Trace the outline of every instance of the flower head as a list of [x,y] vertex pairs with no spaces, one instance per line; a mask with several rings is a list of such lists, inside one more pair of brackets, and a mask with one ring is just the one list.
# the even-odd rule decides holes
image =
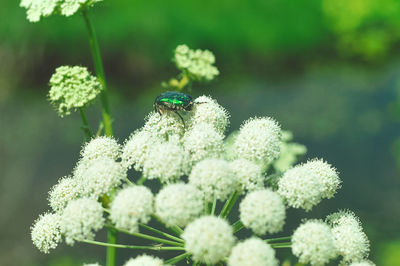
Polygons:
[[185,174],[189,173],[190,167],[190,157],[189,155],[178,142],[174,141],[167,142],[156,144],[149,148],[148,153],[144,162],[143,167],[143,174],[149,179],[159,179],[161,182],[166,183],[172,182],[178,179]]
[[190,130],[188,130],[184,136],[183,141],[184,148],[190,153],[191,158],[193,162],[197,162],[203,159],[208,158],[217,158],[221,156],[223,149],[223,140],[224,136],[216,131],[212,125],[205,123],[195,124]]
[[189,184],[177,183],[179,184],[172,184],[165,187],[157,194],[155,201],[155,211],[158,217],[168,226],[176,225],[181,226],[185,226],[196,218],[200,216],[203,211],[204,204],[202,198],[202,193],[195,187]]
[[262,175],[262,171],[261,167],[257,164],[251,161],[244,159],[238,159],[231,162],[230,163],[231,168],[235,175],[241,187],[241,191],[249,190],[247,191],[252,191],[260,189],[264,187],[264,176]]
[[68,203],[62,214],[61,219],[61,232],[65,235],[66,244],[73,245],[75,241],[84,240],[89,239],[90,240],[94,238],[94,233],[102,228],[104,224],[103,211],[102,205],[94,199],[85,198],[81,198],[72,201]]
[[299,262],[305,264],[309,263],[312,265],[323,265],[329,262],[329,260],[337,256],[336,249],[334,243],[334,239],[330,227],[322,221],[314,220],[309,220],[298,227],[295,231],[292,238],[292,251],[295,256],[299,257]]
[[335,242],[335,246],[345,262],[356,262],[364,259],[368,257],[369,249],[370,245],[367,237],[362,228],[361,223],[354,213],[350,211],[339,211],[328,216],[327,220],[332,226],[332,231],[334,238]]
[[204,216],[197,219],[191,223],[186,227],[182,236],[185,241],[185,250],[193,254],[193,260],[210,264],[214,264],[230,254],[230,252],[235,240],[232,229],[226,220],[212,216]]
[[200,96],[194,100],[195,104],[194,103],[193,114],[190,119],[189,124],[194,126],[200,123],[207,123],[213,125],[217,132],[223,134],[229,124],[229,115],[227,111],[222,106],[218,104],[216,100],[210,97],[206,96]]
[[220,200],[224,200],[233,192],[237,189],[237,181],[235,176],[230,167],[230,164],[226,161],[222,159],[206,159],[201,161],[194,166],[189,176],[189,183],[197,187],[203,194],[206,201],[209,202],[213,201],[214,196],[215,197]]
[[205,50],[201,50],[199,49],[195,50],[189,49],[189,47],[185,45],[179,45],[175,50],[174,60],[178,69],[182,70],[190,79],[195,80],[206,81],[210,81],[219,74],[218,69],[213,65],[215,62],[215,58],[211,51]]
[[42,215],[36,220],[31,228],[31,237],[34,244],[40,251],[45,253],[49,253],[50,249],[55,249],[61,240],[60,223],[60,216],[57,214],[47,213]]
[[153,212],[153,195],[147,187],[143,186],[133,186],[122,189],[117,195],[111,204],[110,212],[111,212],[110,218],[116,225],[119,228],[127,230],[131,232],[138,232],[138,222],[146,223],[150,220],[150,216]]
[[101,158],[100,158],[87,162],[83,160],[78,165],[75,171],[74,176],[81,184],[83,192],[82,194],[88,196],[92,197],[96,197],[101,196],[105,194],[109,194],[111,190],[121,184],[121,181],[127,176],[126,170],[121,163],[115,161],[109,158]]
[[27,19],[31,22],[38,22],[41,17],[47,17],[51,15],[60,13],[66,16],[70,16],[77,12],[81,8],[90,6],[97,2],[102,0],[21,0],[20,6],[27,9]]
[[271,118],[267,117],[261,118],[251,118],[243,123],[235,140],[234,147],[237,157],[259,162],[264,165],[269,163],[280,155],[281,133],[281,129],[277,122]]
[[278,266],[278,261],[275,257],[275,250],[268,244],[259,238],[253,237],[242,242],[233,247],[231,254],[228,259],[228,266],[252,266],[257,265],[274,266]]
[[324,198],[331,198],[339,187],[341,182],[335,169],[329,164],[320,160],[313,160],[304,164],[296,166],[293,168],[286,171],[278,183],[279,188],[278,193],[285,199],[289,206],[296,208],[302,208],[308,211],[310,210]]
[[70,114],[73,109],[84,107],[94,100],[103,88],[97,78],[91,75],[85,67],[73,66],[75,67],[66,66],[62,66],[57,68],[55,73],[51,76],[50,83],[51,88],[49,92],[49,99],[52,104],[54,104],[57,109],[60,116],[62,117]]
[[50,190],[49,195],[49,204],[54,211],[58,212],[62,211],[69,202],[77,198],[82,194],[83,190],[80,182],[73,178],[69,177],[65,177],[60,179],[58,183]]
[[81,151],[81,157],[85,160],[89,160],[87,161],[93,160],[99,158],[109,158],[115,161],[119,158],[120,154],[120,146],[114,138],[105,136],[101,136],[93,139],[89,142],[87,142]]
[[136,258],[132,258],[127,261],[124,265],[125,266],[163,266],[164,264],[162,260],[156,257],[154,257],[143,254],[144,255],[137,256]]
[[143,128],[143,130],[147,131],[152,134],[162,139],[167,140],[180,138],[184,133],[185,127],[182,121],[178,115],[172,112],[167,112],[163,114],[160,114],[156,112],[152,112],[146,117],[146,122]]
[[153,135],[149,132],[145,130],[138,130],[133,133],[125,143],[123,147],[121,156],[122,162],[121,160],[122,165],[126,168],[130,168],[133,166],[135,170],[140,171],[143,167],[144,163],[146,159],[147,151],[153,146],[162,141]]
[[267,189],[252,192],[246,195],[240,205],[240,219],[243,223],[245,227],[252,229],[256,234],[261,235],[265,234],[266,232],[271,233],[276,233],[282,230],[283,226],[285,222],[286,215],[285,208],[283,201],[279,195],[271,190]]
[[85,264],[82,266],[102,266],[98,263],[91,263],[89,264]]

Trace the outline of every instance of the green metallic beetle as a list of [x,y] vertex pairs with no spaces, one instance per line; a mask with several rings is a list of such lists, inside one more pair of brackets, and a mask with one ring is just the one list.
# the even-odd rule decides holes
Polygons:
[[180,115],[178,111],[191,111],[193,107],[194,103],[193,99],[190,95],[178,92],[176,92],[169,91],[163,93],[156,97],[156,98],[154,102],[154,110],[161,115],[167,111],[171,111],[178,115],[181,119],[184,125],[185,125],[183,117]]

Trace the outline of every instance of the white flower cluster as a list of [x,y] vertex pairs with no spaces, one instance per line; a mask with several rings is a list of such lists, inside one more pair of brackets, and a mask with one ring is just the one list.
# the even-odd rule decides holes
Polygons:
[[339,211],[328,216],[326,220],[332,227],[332,231],[334,238],[335,246],[338,251],[339,255],[343,256],[343,261],[347,263],[352,262],[357,262],[362,260],[368,257],[369,249],[369,241],[367,237],[362,228],[361,223],[354,213],[350,211]]
[[213,53],[207,50],[199,50],[201,49],[194,50],[190,49],[187,45],[179,45],[175,50],[174,60],[178,69],[182,70],[184,74],[188,76],[192,80],[200,80],[209,81],[219,74],[218,69],[214,66],[215,60]]
[[286,216],[285,207],[282,199],[277,193],[272,191],[268,189],[264,189],[249,193],[242,201],[239,208],[240,212],[240,220],[243,222],[244,226],[250,228],[255,233],[259,235],[265,234],[266,232],[271,233],[276,233],[282,230],[285,220]]
[[56,69],[56,71],[52,76],[49,83],[51,87],[49,94],[49,101],[56,107],[59,114],[62,117],[71,113],[71,110],[83,107],[87,105],[95,99],[97,95],[101,92],[102,86],[98,79],[90,74],[87,69],[88,68],[77,66],[72,67],[70,66],[61,66]]
[[43,17],[47,17],[54,14],[61,14],[68,17],[76,13],[79,9],[88,7],[93,5],[95,3],[103,0],[21,0],[20,6],[27,9],[27,19],[31,22],[38,22]]
[[[225,132],[229,122],[229,113],[212,98],[203,95],[194,100],[192,111],[187,111],[183,116],[184,122],[173,112],[166,111],[162,114],[151,112],[143,127],[137,130],[120,146],[114,138],[98,137],[85,144],[81,152],[81,158],[70,177],[64,177],[49,192],[49,203],[54,212],[40,216],[32,228],[32,240],[41,251],[46,252],[56,247],[63,237],[71,246],[76,241],[93,240],[95,233],[107,223],[124,232],[139,236],[139,225],[149,231],[158,232],[145,225],[153,217],[178,235],[161,234],[174,240],[179,237],[174,248],[187,252],[190,259],[198,263],[213,264],[226,260],[229,266],[241,265],[262,265],[275,266],[279,264],[275,256],[274,247],[290,247],[301,263],[309,263],[313,265],[323,265],[341,255],[344,264],[368,264],[369,242],[354,214],[348,211],[328,215],[326,224],[319,220],[307,220],[295,230],[290,242],[283,243],[267,242],[259,238],[267,234],[274,234],[283,230],[286,217],[286,207],[300,208],[309,211],[323,199],[333,197],[341,183],[336,169],[323,160],[315,159],[292,167],[299,151],[287,149],[285,154],[290,158],[277,166],[282,145],[282,133],[279,124],[270,117],[251,118],[244,122],[237,133],[226,140]],[[127,173],[129,169],[141,172],[142,180],[157,180],[163,185],[154,195],[150,189],[128,179]],[[164,265],[163,260],[145,255],[128,260],[124,266],[145,265]],[[244,227],[258,236],[236,243],[235,231]],[[228,223],[227,215],[239,198],[239,221],[232,225]],[[269,184],[270,176],[278,177],[276,184]]]
[[110,213],[111,211],[110,219],[118,228],[126,230],[130,232],[138,232],[138,222],[146,223],[150,220],[150,216],[153,212],[153,195],[150,190],[146,187],[142,186],[133,186],[122,189],[117,195],[111,204]]
[[132,258],[127,261],[124,265],[125,266],[163,266],[164,264],[162,260],[158,258],[146,255],[141,255],[134,258]]
[[304,164],[298,165],[285,172],[283,176],[279,181],[278,185],[279,185],[278,193],[284,198],[289,206],[296,208],[302,208],[308,211],[314,206],[321,202],[322,199],[327,198],[332,198],[339,187],[341,182],[335,169],[329,164],[322,160],[314,159]]
[[85,144],[81,152],[81,158],[76,167],[72,177],[65,177],[60,179],[58,183],[50,190],[48,201],[55,214],[46,214],[39,217],[32,227],[32,239],[37,248],[46,253],[51,249],[56,247],[61,240],[62,235],[65,239],[67,244],[73,244],[77,240],[90,240],[94,238],[94,233],[102,228],[104,224],[103,209],[101,203],[97,201],[99,197],[109,197],[112,191],[117,188],[126,177],[126,169],[117,160],[120,156],[120,146],[113,138],[107,137],[98,137]]
[[275,258],[275,251],[270,245],[266,243],[262,240],[258,238],[253,237],[242,242],[233,247],[231,254],[228,260],[228,266],[251,266],[256,265],[277,266],[279,261]]
[[235,239],[233,235],[233,232],[231,227],[226,220],[212,216],[203,216],[188,225],[185,230],[182,236],[185,241],[185,249],[189,252],[193,254],[193,260],[209,264],[214,264],[230,254],[231,248],[233,247]]
[[311,220],[304,223],[297,228],[293,235],[292,240],[292,250],[293,254],[300,258],[299,259],[300,263],[315,265],[323,265],[327,263],[337,255],[336,250],[334,243],[334,238],[332,234],[331,229],[328,225],[321,221],[315,220]]

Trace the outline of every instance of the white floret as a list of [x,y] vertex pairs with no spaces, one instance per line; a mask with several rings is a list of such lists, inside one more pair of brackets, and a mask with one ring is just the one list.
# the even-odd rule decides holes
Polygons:
[[254,237],[237,244],[232,250],[231,254],[228,259],[228,266],[256,266],[254,265],[263,266],[278,266],[278,261],[275,257],[275,250],[268,244],[258,238]]
[[279,195],[271,190],[267,189],[256,191],[247,194],[246,196],[242,201],[240,205],[240,219],[245,227],[250,228],[255,234],[262,235],[266,233],[276,233],[282,230],[286,216],[285,207],[283,201]]
[[268,164],[279,156],[280,152],[281,136],[281,129],[277,122],[274,119],[267,117],[261,118],[251,118],[243,123],[235,140],[234,147],[237,157],[259,162],[264,165]]
[[194,100],[193,114],[191,117],[189,124],[190,126],[194,126],[201,123],[206,123],[212,125],[220,134],[224,134],[229,123],[229,114],[222,106],[218,104],[216,100],[210,97],[206,96],[200,96]]
[[212,216],[204,216],[197,219],[191,223],[186,227],[182,236],[185,241],[185,249],[193,255],[193,260],[209,264],[214,264],[228,256],[231,250],[235,240],[232,229],[226,220]]
[[123,147],[121,157],[122,161],[121,162],[124,167],[129,169],[133,166],[135,170],[140,171],[143,167],[144,163],[146,159],[147,151],[148,153],[149,148],[156,144],[161,142],[160,139],[149,132],[144,130],[138,130],[133,133],[125,143]]
[[72,246],[76,241],[85,240],[92,240],[95,235],[94,233],[102,228],[104,224],[103,211],[102,205],[94,199],[85,198],[81,198],[72,201],[68,203],[62,214],[61,219],[61,231],[65,237],[66,243]]
[[232,193],[237,190],[238,186],[236,177],[232,171],[228,162],[222,159],[206,159],[201,161],[194,166],[189,176],[189,183],[195,186],[203,193],[205,201],[212,202],[214,197],[219,200],[224,200]]
[[182,146],[175,141],[171,141],[162,143],[156,144],[149,148],[148,153],[144,162],[143,167],[143,174],[149,179],[158,179],[164,183],[168,183],[173,182],[179,179],[182,175],[188,174],[191,165],[190,158],[189,154],[184,150]]
[[75,179],[70,177],[64,177],[59,180],[58,184],[54,185],[50,191],[48,199],[49,200],[49,204],[54,211],[58,212],[62,211],[69,202],[81,196],[83,189],[82,191],[81,183]]
[[178,183],[180,184],[172,184],[165,187],[160,191],[156,197],[155,202],[155,208],[157,216],[168,226],[176,225],[184,227],[185,226],[196,218],[200,216],[203,211],[204,204],[202,198],[202,193],[195,187],[189,184]]
[[60,222],[61,217],[57,214],[45,213],[36,220],[31,228],[31,236],[33,243],[41,252],[45,253],[49,253],[51,249],[55,249],[61,241]]
[[156,257],[151,256],[143,254],[144,255],[137,256],[136,258],[132,258],[127,261],[124,265],[125,266],[163,266],[164,264],[162,260]]
[[152,134],[156,136],[165,140],[169,140],[170,138],[174,138],[183,136],[185,129],[185,127],[181,119],[177,114],[173,112],[168,111],[161,115],[156,112],[152,112],[147,116],[145,126],[144,124],[143,130],[147,131]]
[[295,231],[292,237],[292,250],[293,254],[299,258],[299,262],[305,264],[309,263],[314,266],[324,265],[337,256],[337,252],[334,243],[334,239],[330,227],[322,221],[314,220],[310,220],[300,225]]
[[327,198],[331,198],[339,187],[341,182],[334,168],[321,160],[313,160],[304,164],[295,166],[295,167],[286,171],[278,183],[279,188],[278,192],[286,201],[288,205],[294,208],[302,208],[308,211],[314,206],[321,202],[322,199]]
[[111,159],[107,158],[99,158],[88,162],[82,161],[83,166],[79,166],[76,168],[81,170],[75,170],[75,177],[82,187],[83,195],[91,197],[96,197],[108,194],[116,187],[120,185],[123,179],[125,179],[127,175],[126,168],[123,167],[122,164]]
[[121,147],[114,138],[105,136],[101,136],[91,140],[90,142],[86,143],[81,152],[82,160],[93,160],[99,158],[109,158],[113,160],[117,160],[120,155],[120,151]]
[[235,175],[240,185],[242,192],[246,190],[248,191],[252,191],[264,188],[264,178],[261,167],[257,164],[251,161],[244,159],[238,159],[231,162],[230,163],[231,168]]
[[185,133],[183,140],[184,147],[190,154],[193,162],[197,162],[203,159],[208,158],[218,158],[222,156],[223,148],[223,140],[224,136],[216,131],[216,130],[212,125],[205,123],[197,124]]
[[143,186],[133,186],[122,189],[117,195],[111,204],[110,213],[111,211],[110,217],[111,221],[117,226],[115,227],[126,230],[130,232],[138,232],[138,222],[147,223],[154,211],[153,204],[153,195],[147,187]]
[[332,214],[327,217],[327,221],[332,225],[332,231],[334,238],[336,247],[340,255],[343,256],[343,261],[347,263],[360,261],[368,257],[370,246],[369,240],[363,230],[360,222],[353,212],[349,211],[340,211]]

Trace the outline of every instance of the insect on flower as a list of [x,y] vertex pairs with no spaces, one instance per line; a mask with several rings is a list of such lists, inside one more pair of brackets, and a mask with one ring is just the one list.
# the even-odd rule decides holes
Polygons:
[[168,91],[170,92],[165,92],[156,97],[156,98],[154,102],[154,110],[161,115],[167,111],[171,111],[178,115],[181,119],[184,125],[185,125],[183,117],[180,115],[178,111],[191,111],[193,107],[194,103],[193,99],[190,95],[178,92],[172,92]]

